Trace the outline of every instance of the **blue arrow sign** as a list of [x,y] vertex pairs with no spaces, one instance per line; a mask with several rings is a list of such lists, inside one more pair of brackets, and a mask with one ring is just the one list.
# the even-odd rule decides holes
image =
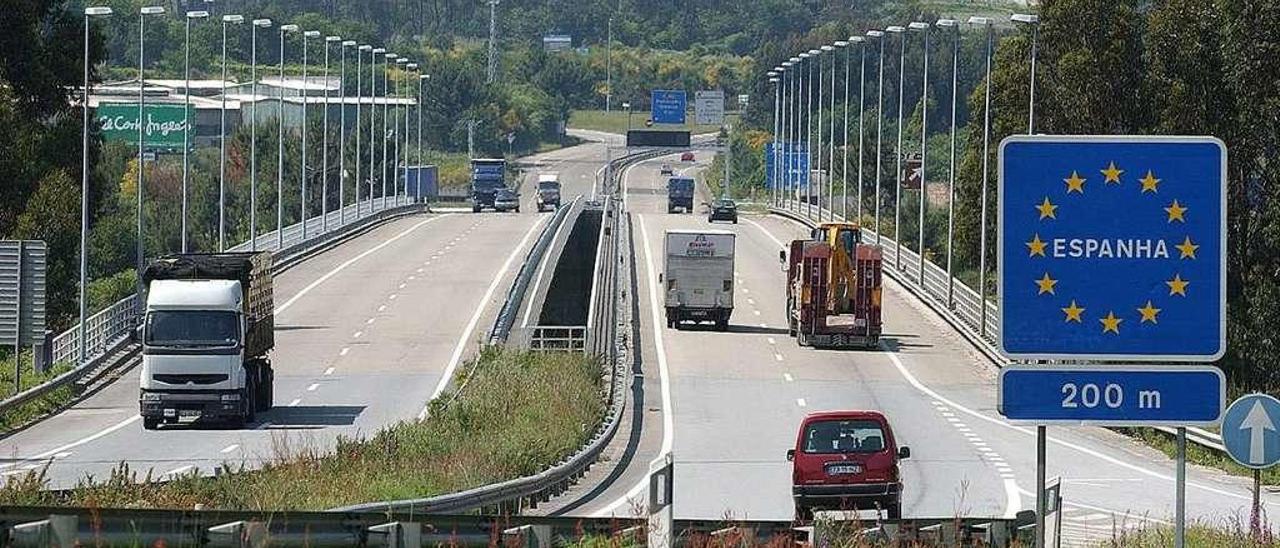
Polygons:
[[[773,142],[766,142],[765,147],[765,162],[766,188],[774,188],[776,184],[780,184],[784,189],[803,188],[807,186],[810,172],[809,167],[809,157],[804,143],[779,142],[776,156]],[[782,169],[775,173],[774,166],[775,157],[781,163]],[[775,175],[779,175],[781,179],[777,182],[774,181]]]
[[1242,466],[1258,469],[1268,468],[1280,462],[1280,400],[1265,394],[1249,394],[1234,401],[1227,410],[1222,422],[1221,433],[1224,445],[1229,455]]
[[1226,151],[1221,141],[1210,137],[1124,136],[1015,136],[1003,140],[1000,151],[999,204],[999,291],[1001,318],[1000,343],[1004,354],[1017,359],[1160,361],[1214,361],[1225,353]]
[[651,118],[654,123],[671,124],[684,124],[686,119],[686,95],[684,90],[653,90],[651,94]]
[[1130,367],[1005,367],[999,376],[998,411],[1010,420],[1041,424],[1090,424],[1108,426],[1140,426],[1167,425],[1171,426],[1214,425],[1220,419],[1225,398],[1225,379],[1217,367],[1134,366]]

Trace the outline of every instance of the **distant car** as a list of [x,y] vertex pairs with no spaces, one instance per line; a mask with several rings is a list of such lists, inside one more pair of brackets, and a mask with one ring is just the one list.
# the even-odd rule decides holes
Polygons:
[[669,164],[665,163],[661,165],[660,172],[661,175],[673,175],[674,173],[673,167]]
[[709,222],[720,221],[730,221],[734,224],[737,224],[737,214],[736,205],[732,200],[724,199],[719,199],[712,202],[708,220]]
[[494,209],[499,212],[510,211],[519,212],[520,208],[519,199],[519,195],[511,189],[503,188],[495,191],[494,204]]
[[695,162],[695,156],[693,152],[684,152],[681,157],[681,162]]
[[802,422],[794,449],[787,450],[786,458],[793,463],[793,497],[797,520],[811,520],[815,509],[842,510],[885,509],[889,519],[900,519],[902,488],[899,461],[910,457],[910,448],[898,446],[885,415],[875,411],[830,411],[810,414]]

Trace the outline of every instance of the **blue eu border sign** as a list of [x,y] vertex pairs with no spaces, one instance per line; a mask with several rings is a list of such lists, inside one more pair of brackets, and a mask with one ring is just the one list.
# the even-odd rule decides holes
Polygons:
[[1006,367],[1000,372],[997,408],[1002,415],[1016,423],[1123,426],[1208,426],[1217,424],[1222,415],[1225,398],[1225,378],[1218,368],[1211,366],[1071,366],[1063,367],[1017,366]]
[[1142,136],[1012,136],[1001,142],[999,161],[999,298],[1001,315],[1000,348],[1013,359],[1213,362],[1225,353],[1226,230],[1226,147],[1213,137]]
[[684,124],[686,119],[686,95],[684,90],[653,90],[651,96],[651,118],[654,123],[669,124]]

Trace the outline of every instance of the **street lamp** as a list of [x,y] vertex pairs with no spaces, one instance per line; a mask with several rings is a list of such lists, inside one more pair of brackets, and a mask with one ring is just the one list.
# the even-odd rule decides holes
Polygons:
[[897,146],[895,152],[896,160],[895,179],[893,183],[895,188],[895,199],[894,210],[895,230],[894,239],[896,243],[895,265],[900,271],[901,267],[901,227],[900,218],[901,192],[903,177],[903,153],[902,144],[905,74],[905,29],[901,26],[892,26],[885,28],[886,32],[897,34],[900,38],[900,77],[897,91],[898,95]]
[[278,109],[277,113],[278,125],[278,158],[277,193],[276,197],[277,207],[277,250],[283,249],[283,176],[284,154],[283,144],[284,128],[284,108],[285,62],[286,55],[285,44],[285,37],[287,33],[297,32],[299,27],[294,24],[280,26],[280,57],[279,61],[280,89],[278,93]]
[[[407,112],[403,106],[393,107],[392,114],[394,131],[393,148],[392,191],[395,205],[399,205],[400,193],[399,181],[401,177],[400,165],[407,151],[402,150],[408,146],[406,142],[402,148],[401,138],[407,138]],[[403,96],[403,88],[405,78],[401,78],[396,84],[397,95]],[[395,60],[396,64],[402,67],[407,67],[408,58],[400,57]],[[405,121],[405,134],[401,134],[401,127],[400,120],[401,116]],[[404,172],[404,192],[407,193],[407,172]],[[402,73],[406,68],[401,68]]]
[[[373,212],[373,197],[375,185],[378,178],[376,171],[376,159],[375,132],[377,113],[377,85],[376,70],[378,57],[387,51],[383,48],[373,48],[371,52],[371,103],[370,112],[369,151],[370,156],[369,165],[370,183],[369,181],[370,211]],[[385,206],[385,192],[382,202]],[[383,187],[385,191],[385,182]]]
[[220,147],[219,170],[219,213],[218,248],[220,252],[225,251],[225,180],[226,172],[225,168],[226,158],[226,93],[227,71],[227,58],[226,37],[228,24],[241,24],[244,20],[243,15],[223,15],[222,20],[222,72],[220,124],[220,136],[219,141]]
[[949,184],[947,246],[947,269],[948,279],[947,302],[949,307],[954,305],[954,287],[955,279],[953,273],[954,245],[954,206],[956,198],[956,142],[957,130],[956,126],[958,83],[958,54],[961,36],[959,22],[952,19],[939,19],[936,23],[937,27],[951,29],[953,33],[952,37],[953,53],[951,92],[950,152],[949,161]]
[[922,83],[921,110],[921,140],[920,181],[918,213],[918,239],[917,243],[918,265],[918,281],[922,290],[924,286],[924,228],[926,193],[927,187],[926,176],[927,154],[927,112],[929,43],[931,24],[924,22],[913,22],[908,26],[911,30],[921,32],[923,37]]
[[[417,136],[418,164],[420,168],[423,164],[422,129],[422,112],[424,104],[423,84],[430,79],[430,74],[423,74],[418,77],[419,87],[417,114]],[[419,201],[425,201],[421,191],[421,172],[419,172],[419,176],[418,197]]]
[[788,94],[788,142],[787,146],[788,152],[788,163],[787,200],[793,206],[798,195],[797,169],[799,141],[799,86],[803,72],[800,65],[801,58],[797,56],[788,59],[786,67],[792,71]]
[[307,238],[308,215],[307,170],[307,148],[308,126],[307,107],[309,98],[308,93],[308,39],[321,36],[319,31],[303,31],[303,38],[302,82],[300,87],[301,109],[301,162],[300,185],[301,198],[300,202],[301,222],[301,236],[304,242]]
[[767,81],[773,85],[775,94],[772,117],[773,125],[772,138],[773,136],[773,145],[771,153],[773,162],[771,166],[770,175],[772,186],[770,190],[770,203],[776,206],[777,198],[777,164],[778,158],[777,153],[779,124],[778,119],[779,97],[779,75],[781,74],[780,67],[776,67],[766,73]]
[[[344,226],[346,222],[345,199],[345,183],[347,176],[345,163],[346,123],[346,92],[345,87],[346,65],[346,54],[347,48],[356,46],[356,42],[352,40],[345,40],[340,43],[341,63],[339,88],[341,97],[339,148],[339,196],[340,226]],[[357,111],[360,106],[357,100]]]
[[189,154],[191,146],[191,134],[194,128],[190,114],[191,107],[190,98],[190,33],[191,23],[195,20],[207,18],[210,14],[206,11],[187,11],[185,21],[184,58],[184,118],[187,122],[187,127],[184,133],[183,160],[183,172],[181,194],[181,251],[185,254],[188,250],[188,196],[189,174]]
[[[360,155],[362,132],[361,126],[362,76],[362,68],[363,52],[368,52],[373,50],[372,45],[360,45],[357,49],[356,119],[355,132],[356,137],[355,164],[355,179],[353,183],[354,197],[356,201],[356,215],[358,220],[360,215],[359,190],[362,182],[361,173],[361,159]],[[370,211],[372,211],[372,184],[370,184],[368,194]]]
[[135,276],[136,280],[135,289],[135,305],[141,307],[144,288],[141,275],[145,255],[143,235],[144,229],[143,195],[145,164],[144,154],[145,144],[145,120],[144,115],[145,93],[144,65],[145,61],[145,22],[146,16],[164,14],[164,8],[160,6],[148,6],[140,8],[139,18],[138,111],[138,146],[136,198],[136,216],[137,230],[136,239]]
[[381,167],[380,177],[382,186],[381,193],[381,203],[384,210],[387,206],[387,182],[388,172],[387,168],[388,152],[388,139],[390,135],[388,131],[388,117],[390,113],[390,104],[391,94],[389,86],[389,64],[397,58],[396,54],[388,52],[384,54],[382,76],[383,102],[381,144]]
[[1035,101],[1037,45],[1039,21],[1038,15],[1030,14],[1015,13],[1010,16],[1012,22],[1031,26],[1032,35],[1031,44],[1030,76],[1029,107],[1028,134],[1034,134],[1034,111]]
[[[805,66],[800,83],[800,94],[802,105],[802,124],[800,130],[803,134],[805,168],[801,181],[804,186],[804,210],[806,215],[811,214],[811,203],[812,148],[812,63],[807,62],[813,55],[807,52],[798,54]],[[805,87],[806,80],[805,75],[806,71],[810,88]]]
[[779,128],[782,138],[779,145],[783,150],[778,152],[779,167],[778,172],[778,186],[777,207],[786,207],[787,191],[787,184],[790,175],[789,170],[790,154],[789,103],[791,99],[790,86],[793,80],[792,71],[793,64],[788,60],[779,64],[781,75],[781,88],[779,104]]
[[[857,201],[856,214],[860,228],[862,222],[864,191],[863,171],[864,153],[864,102],[866,39],[861,36],[851,36],[848,41],[859,44],[860,53],[859,90],[858,129],[858,148]],[[847,210],[844,214],[847,220]]]
[[[844,76],[844,90],[842,106],[843,129],[842,162],[842,175],[841,216],[848,222],[847,212],[848,154],[849,73],[849,42],[841,40],[834,43],[835,47],[845,52]],[[834,115],[834,105],[835,75],[833,71],[833,98],[832,102]],[[830,213],[834,220],[835,210],[832,206]],[[833,121],[833,144],[834,142],[834,119]],[[834,150],[832,164],[834,165]]]
[[[89,80],[89,40],[90,18],[112,15],[112,10],[108,7],[89,7],[84,9],[84,50],[83,67],[84,83],[82,101],[83,130],[82,135],[82,173],[80,255],[78,350],[78,363],[82,365],[86,361],[87,345],[86,331],[87,309],[87,247],[89,186],[88,165],[88,154],[89,140],[88,136],[90,91]],[[15,364],[20,358],[15,353]]]
[[876,245],[879,246],[881,241],[881,213],[882,207],[881,190],[882,156],[881,152],[882,144],[882,131],[884,98],[883,89],[884,65],[884,47],[885,41],[883,32],[878,30],[871,30],[866,32],[866,37],[879,41],[878,62],[878,78],[877,91],[878,95],[877,112],[876,161],[875,186],[875,202],[874,219],[876,238]]
[[[403,139],[404,147],[404,152],[403,154],[405,166],[404,187],[404,193],[407,199],[409,193],[408,186],[409,179],[408,174],[410,163],[409,159],[410,155],[410,145],[413,134],[410,128],[411,110],[415,105],[420,115],[420,98],[412,100],[412,104],[407,102],[403,110],[404,124],[404,135]],[[414,82],[418,82],[421,88],[421,81],[420,77],[411,78],[406,73],[405,90],[405,95],[408,99],[412,94]],[[419,67],[418,63],[409,63],[407,66],[408,71],[415,73],[418,71]],[[419,148],[418,153],[419,162],[416,165],[421,166],[421,152]],[[418,186],[415,190],[420,190],[420,179]]]
[[340,36],[326,36],[324,50],[324,110],[322,126],[322,168],[321,172],[322,190],[322,232],[328,232],[328,151],[329,119],[330,101],[329,86],[330,66],[329,62],[330,44],[342,41]]
[[256,130],[259,120],[257,113],[257,108],[260,101],[257,92],[258,79],[256,73],[257,66],[256,55],[256,36],[258,28],[269,28],[272,24],[271,19],[256,19],[252,21],[251,34],[251,81],[252,109],[250,131],[251,150],[250,159],[250,171],[251,193],[250,200],[250,237],[251,251],[257,251],[257,235],[256,231],[257,225],[256,215],[257,207],[256,201],[257,197],[256,178]]
[[[827,163],[828,164],[826,192],[828,220],[834,221],[834,152],[835,130],[834,110],[835,106],[835,90],[836,72],[838,63],[834,52],[836,47],[829,45],[822,45],[821,50],[826,56],[831,58],[831,81],[829,109],[830,120],[828,124],[829,128]],[[823,211],[819,207],[819,220]],[[820,79],[820,90],[823,83]]]
[[979,279],[980,313],[979,330],[981,335],[985,337],[987,308],[985,304],[987,292],[986,278],[987,240],[988,219],[987,210],[989,179],[989,155],[991,112],[991,92],[994,32],[992,18],[973,16],[967,21],[970,25],[985,26],[987,38],[985,57],[984,110],[981,199],[980,210],[980,252]]
[[[812,169],[816,169],[820,175],[822,171],[822,116],[823,68],[821,55],[824,51],[815,48],[809,51],[811,63],[817,65],[817,79],[811,82],[810,89],[816,89],[816,98],[810,92],[811,108],[809,114],[811,118],[816,118],[817,130],[813,137],[816,142],[816,161]],[[811,195],[809,199],[809,216],[813,217],[814,202],[816,202],[818,213],[818,220],[821,220],[822,188],[822,182],[820,178],[816,188],[816,196]],[[812,108],[815,101],[817,108]]]

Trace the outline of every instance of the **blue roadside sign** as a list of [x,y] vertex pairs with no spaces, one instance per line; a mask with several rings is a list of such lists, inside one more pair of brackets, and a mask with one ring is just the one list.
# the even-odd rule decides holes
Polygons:
[[999,380],[997,409],[1011,421],[1038,424],[1085,424],[1111,426],[1198,425],[1216,425],[1221,417],[1225,398],[1225,378],[1217,367],[1155,366],[1147,365],[1108,367],[1021,367],[1013,366],[1002,369]]
[[999,165],[999,293],[1001,317],[1000,346],[1005,355],[1018,359],[1148,361],[1214,361],[1225,352],[1226,309],[1226,146],[1213,137],[1139,136],[1013,136],[1001,142]]
[[765,156],[766,188],[775,188],[775,178],[774,165],[775,159],[781,163],[782,167],[779,174],[781,178],[780,184],[784,188],[804,188],[808,185],[809,165],[809,159],[803,144],[797,143],[779,142],[777,148],[779,152],[775,155],[774,142],[766,142],[764,152]]
[[686,119],[686,95],[684,90],[653,90],[651,94],[651,118],[654,123],[669,124],[684,124]]
[[1280,462],[1280,400],[1265,394],[1251,394],[1242,397],[1233,402],[1225,413],[1221,427],[1223,443],[1230,457],[1243,466],[1256,469],[1268,468]]

